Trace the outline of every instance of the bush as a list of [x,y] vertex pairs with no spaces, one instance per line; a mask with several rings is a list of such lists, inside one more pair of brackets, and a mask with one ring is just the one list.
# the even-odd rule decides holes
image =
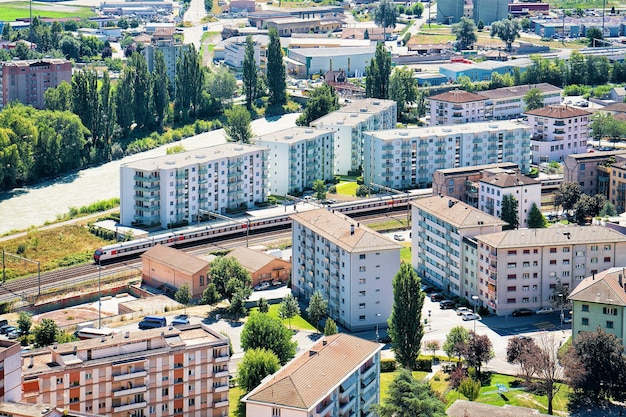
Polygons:
[[462,380],[466,378],[467,376],[467,372],[464,368],[460,366],[456,366],[451,370],[449,380],[449,384],[451,389],[457,389],[460,385]]
[[336,194],[337,190],[336,185],[331,185],[328,189],[328,193],[335,194]]
[[395,359],[393,358],[385,358],[381,360],[381,366],[380,364],[381,372],[392,372],[396,370],[397,368],[397,363]]
[[418,359],[416,362],[415,369],[413,370],[420,371],[431,372],[432,370],[432,360],[430,359]]

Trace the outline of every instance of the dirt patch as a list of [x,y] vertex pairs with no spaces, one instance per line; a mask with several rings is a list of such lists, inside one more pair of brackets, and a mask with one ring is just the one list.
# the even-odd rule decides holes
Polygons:
[[[49,312],[33,316],[33,323],[40,323],[45,318],[54,320],[59,327],[63,327],[75,325],[81,323],[98,319],[98,313],[97,309],[81,307],[77,308],[71,308]],[[108,317],[108,316],[104,311],[101,316]]]

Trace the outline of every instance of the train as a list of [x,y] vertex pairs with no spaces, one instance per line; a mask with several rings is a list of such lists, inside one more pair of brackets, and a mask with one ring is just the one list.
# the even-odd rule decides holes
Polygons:
[[[157,245],[174,246],[199,241],[217,240],[226,237],[248,234],[270,229],[286,228],[291,225],[290,212],[278,215],[260,218],[247,218],[210,224],[167,232],[152,236],[108,245],[96,249],[93,258],[96,264],[121,258],[138,255]],[[400,209],[407,206],[410,201],[432,195],[432,189],[420,189],[397,195],[391,195],[331,204],[324,206],[328,209],[350,215],[372,212],[390,209]]]

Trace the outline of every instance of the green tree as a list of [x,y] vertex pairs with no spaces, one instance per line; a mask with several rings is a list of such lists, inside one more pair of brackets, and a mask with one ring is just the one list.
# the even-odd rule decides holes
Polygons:
[[528,111],[544,107],[544,103],[542,91],[537,88],[532,88],[524,95],[525,111]]
[[338,97],[335,90],[331,85],[325,84],[316,88],[309,92],[309,98],[307,102],[306,107],[301,115],[297,119],[296,124],[300,126],[309,126],[311,122],[335,110],[339,109],[339,104]]
[[97,153],[96,158],[99,160],[108,160],[111,155],[111,140],[113,136],[116,122],[115,105],[114,96],[109,76],[107,71],[104,71],[101,82],[101,86],[98,95],[98,131],[94,141],[94,145]]
[[[71,60],[80,61],[80,42],[71,35],[65,35],[60,39],[59,44],[59,48],[64,55],[66,59]],[[23,44],[21,41],[18,45]]]
[[132,80],[134,97],[133,96],[134,119],[138,127],[143,129],[147,127],[149,123],[149,118],[151,105],[151,82],[152,78],[149,74],[144,56],[139,53],[134,52],[127,63],[133,68],[133,76]]
[[162,129],[168,111],[169,101],[169,79],[167,75],[167,69],[163,53],[157,49],[154,58],[154,69],[152,75],[152,100],[155,120],[159,129]]
[[479,32],[483,32],[481,31],[483,30],[485,26],[483,21],[481,20],[480,19],[477,23],[477,29]]
[[463,349],[463,356],[467,364],[472,367],[475,367],[480,374],[483,363],[486,363],[494,357],[494,354],[491,341],[487,335],[479,335],[471,331],[471,335]]
[[554,205],[557,207],[561,206],[564,211],[568,211],[572,210],[582,194],[580,186],[578,183],[569,182],[563,182],[559,187],[554,194]]
[[389,53],[383,43],[378,43],[376,47],[375,55],[367,68],[366,85],[366,96],[372,98],[387,99],[389,92],[388,93],[389,80],[391,72],[391,58]]
[[439,340],[431,340],[424,342],[424,349],[431,352],[433,361],[435,361],[436,357],[435,355],[437,350],[440,349],[440,344]]
[[536,203],[533,203],[529,211],[528,216],[528,228],[547,228],[548,223],[545,217],[541,212],[538,207]]
[[190,289],[189,284],[185,282],[181,285],[180,286],[176,292],[175,291],[174,297],[177,302],[185,306],[186,307],[190,303],[192,296]]
[[28,335],[30,332],[32,325],[32,318],[31,314],[21,311],[19,315],[17,322],[18,328],[20,331],[22,335]]
[[461,326],[454,326],[450,331],[446,337],[446,340],[443,345],[443,349],[449,358],[456,357],[460,360],[462,355],[464,346],[467,344],[470,338],[470,333],[465,327]]
[[282,319],[288,319],[289,329],[291,329],[290,320],[294,317],[300,314],[300,310],[297,299],[294,298],[292,294],[287,294],[283,299],[279,306],[279,314]]
[[463,394],[469,401],[474,401],[479,397],[481,385],[479,381],[474,381],[471,377],[467,377],[462,379],[458,388],[459,393]]
[[374,13],[374,20],[377,26],[383,27],[384,36],[384,40],[387,40],[386,34],[386,30],[388,27],[395,28],[397,20],[398,13],[394,2],[390,0],[381,0],[378,4]]
[[234,293],[239,289],[245,290],[245,295],[244,299],[250,296],[252,290],[250,286],[252,282],[249,272],[233,257],[218,257],[209,264],[209,270],[208,275],[215,286],[217,291],[220,295],[220,298],[226,298],[230,300]]
[[244,316],[247,312],[245,305],[246,299],[250,296],[251,290],[248,288],[237,287],[233,292],[230,298],[230,303],[228,307],[228,312],[236,317],[237,321],[240,316]]
[[280,43],[280,39],[276,28],[270,28],[268,32],[269,38],[269,42],[266,53],[267,59],[267,71],[266,71],[269,94],[269,104],[272,106],[282,106],[287,102],[286,85],[286,75],[283,60],[283,52]]
[[416,102],[418,94],[417,81],[413,76],[413,70],[405,66],[400,68],[396,67],[390,78],[389,93],[389,99],[397,102],[398,114],[401,114],[407,111],[406,104],[411,104]]
[[207,78],[207,85],[208,91],[213,99],[217,101],[220,107],[229,107],[233,97],[237,90],[237,80],[231,71],[226,66],[220,66],[218,69],[210,73]]
[[258,308],[260,313],[268,313],[269,309],[269,304],[266,298],[261,297],[258,301]]
[[428,384],[414,379],[410,370],[400,368],[388,388],[387,397],[383,403],[379,404],[374,404],[372,408],[378,417],[446,417],[444,404],[435,396]]
[[250,316],[244,326],[241,335],[241,346],[245,352],[249,349],[260,348],[266,349],[274,352],[279,359],[281,366],[285,364],[295,356],[297,343],[291,340],[292,332],[278,319],[262,313],[257,313]]
[[61,333],[55,321],[50,319],[43,319],[40,325],[34,327],[33,331],[35,339],[35,344],[39,347],[43,347],[51,345],[57,341],[57,336]]
[[237,369],[237,381],[239,385],[245,392],[249,392],[258,386],[265,377],[274,373],[280,369],[280,363],[278,357],[270,350],[262,349],[250,349],[246,351]]
[[476,33],[476,27],[473,21],[466,17],[462,17],[459,23],[453,25],[452,29],[452,33],[456,36],[457,46],[457,50],[461,50],[472,49],[473,45],[477,40]]
[[519,33],[521,29],[520,25],[519,20],[515,19],[506,19],[498,21],[492,22],[491,27],[491,37],[498,36],[507,46],[507,50],[512,50],[511,46],[515,39],[519,37]]
[[604,46],[602,42],[596,42],[596,40],[603,40],[604,38],[602,32],[600,28],[592,27],[591,27],[586,30],[586,36],[589,42],[589,46],[594,47],[600,47]]
[[392,341],[392,346],[398,362],[404,367],[410,370],[414,369],[421,345],[423,334],[421,315],[424,299],[424,294],[421,290],[421,279],[409,263],[402,263],[399,271],[394,277],[392,283],[394,298],[391,316],[388,320],[388,332]]
[[503,196],[502,202],[501,215],[502,220],[508,223],[508,225],[503,227],[503,230],[510,230],[515,229],[519,226],[518,207],[518,201],[512,194],[508,194]]
[[117,84],[115,94],[115,111],[117,123],[121,129],[122,137],[125,138],[129,135],[134,118],[133,101],[134,96],[132,79],[133,79],[132,69],[129,66],[125,67]]
[[98,101],[98,77],[95,70],[81,70],[73,74],[71,90],[72,94],[72,111],[79,117],[83,124],[93,135],[97,136],[98,132],[98,118],[99,114]]
[[44,100],[46,109],[53,111],[64,111],[72,109],[72,97],[71,86],[67,81],[63,81],[55,88],[48,88],[44,93]]
[[325,323],[324,330],[324,336],[328,336],[332,335],[337,334],[338,331],[336,323],[331,318],[327,318]]
[[205,72],[203,71],[199,55],[193,44],[189,44],[182,51],[176,63],[175,90],[175,102],[174,109],[175,113],[179,114],[183,120],[187,120],[190,113],[196,115],[202,98],[202,90],[205,83]]
[[328,301],[324,299],[322,293],[318,290],[310,297],[309,304],[306,310],[309,319],[314,325],[316,329],[318,329],[318,325],[321,320],[327,315],[328,305]]
[[524,338],[515,336],[509,339],[507,346],[507,362],[511,364],[518,364],[520,367],[521,375],[528,384],[535,373],[535,367],[534,356],[539,349],[539,348],[533,339],[524,337]]
[[246,45],[242,71],[242,78],[245,97],[246,95],[246,106],[249,111],[252,110],[252,105],[256,97],[258,79],[257,74],[257,68],[256,64],[254,43],[250,34],[246,38]]
[[580,85],[587,84],[587,68],[584,55],[577,51],[572,51],[572,52],[568,61],[569,67],[569,77],[570,83],[575,83]]
[[313,191],[315,191],[315,196],[318,200],[322,200],[326,199],[327,188],[326,187],[324,180],[318,179],[313,182]]
[[251,127],[251,118],[250,114],[245,107],[239,106],[234,106],[233,108],[226,111],[227,120],[224,129],[226,134],[230,141],[245,143],[249,143],[253,135]]
[[218,303],[221,299],[221,294],[219,293],[215,284],[211,282],[207,286],[204,290],[201,298],[198,304],[205,305],[214,305]]
[[616,216],[617,212],[615,207],[611,202],[607,201],[601,210],[599,214],[599,216],[604,217],[609,217]]

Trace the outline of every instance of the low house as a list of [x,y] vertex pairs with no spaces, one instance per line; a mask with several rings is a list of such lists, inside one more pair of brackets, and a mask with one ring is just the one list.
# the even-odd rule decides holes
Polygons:
[[250,274],[252,278],[252,287],[256,286],[263,282],[268,282],[271,284],[285,284],[291,279],[291,263],[280,258],[245,247],[238,247],[225,256],[231,257],[236,259]]
[[626,88],[624,87],[614,87],[609,91],[610,99],[618,103],[622,103],[626,97]]

